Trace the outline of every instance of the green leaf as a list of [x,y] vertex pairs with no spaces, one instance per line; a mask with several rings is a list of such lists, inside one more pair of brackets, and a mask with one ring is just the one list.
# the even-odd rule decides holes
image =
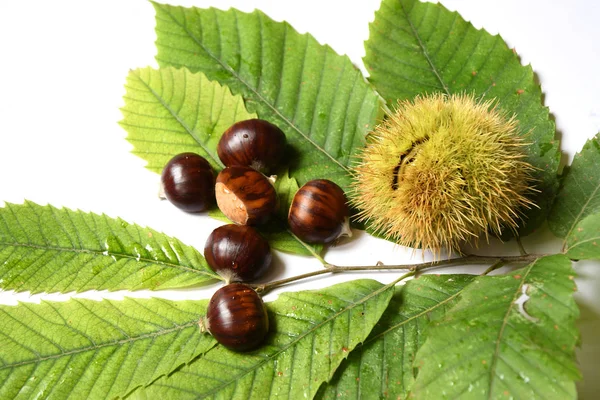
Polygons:
[[467,285],[473,281],[474,275],[424,275],[396,288],[396,292],[384,314],[363,345],[358,346],[340,366],[336,372],[334,377],[316,396],[320,399],[357,398],[372,398],[405,399],[414,380],[413,369],[414,358],[426,335],[426,329],[432,320],[439,320],[455,303],[457,298]]
[[570,258],[574,260],[595,259],[600,259],[600,213],[596,213],[587,216],[580,221],[574,228],[570,235],[566,238],[565,247],[565,254]]
[[588,215],[600,212],[600,133],[593,138],[587,141],[580,152],[576,154],[571,165],[564,173],[560,189],[549,217],[549,226],[553,233],[559,237],[569,240],[569,236],[576,232],[577,225]]
[[575,359],[575,350],[579,337],[575,322],[579,314],[573,295],[575,290],[574,275],[570,260],[562,254],[540,258],[528,266],[505,276],[490,277],[486,276],[479,277],[461,293],[459,302],[439,321],[435,322],[428,330],[427,338],[418,352],[415,363],[418,372],[411,395],[416,398],[557,399],[576,399],[576,389],[573,381],[581,377]]
[[522,66],[516,53],[506,45],[499,35],[492,36],[484,30],[477,30],[457,13],[449,11],[440,4],[422,3],[416,0],[383,0],[380,8],[370,26],[370,36],[365,45],[366,51],[365,64],[370,74],[369,79],[390,105],[395,105],[397,100],[410,99],[421,94],[440,92],[450,94],[466,92],[487,98],[496,98],[500,107],[510,115],[515,114],[520,124],[521,129],[530,143],[527,160],[537,168],[535,174],[536,188],[541,191],[531,198],[540,207],[525,211],[526,219],[519,233],[523,235],[530,233],[544,221],[549,211],[558,188],[557,173],[560,159],[559,142],[555,138],[555,127],[549,116],[548,109],[542,105],[542,94],[530,66]]
[[243,120],[256,118],[256,114],[246,112],[242,97],[232,95],[229,89],[209,80],[202,73],[192,73],[184,69],[166,68],[160,69],[145,68],[130,71],[126,85],[125,105],[122,109],[124,118],[120,123],[128,133],[127,140],[134,145],[133,153],[148,161],[147,168],[160,174],[165,165],[174,155],[184,152],[194,152],[206,158],[217,171],[224,167],[217,155],[216,148],[222,133],[234,123]]
[[348,57],[339,56],[328,46],[321,45],[310,34],[301,35],[288,24],[274,21],[258,10],[251,13],[243,13],[234,9],[223,11],[215,9],[185,8],[153,3],[156,10],[157,60],[160,66],[184,67],[192,71],[202,71],[210,78],[230,87],[233,93],[243,95],[247,109],[277,125],[284,131],[293,151],[288,159],[293,160],[289,172],[301,184],[316,178],[329,178],[346,190],[350,182],[349,167],[356,150],[363,146],[365,136],[377,122],[381,112],[380,99]]
[[373,280],[356,280],[320,290],[281,294],[277,300],[267,304],[271,326],[271,331],[264,346],[253,352],[242,354],[230,351],[218,345],[192,363],[171,375],[158,380],[148,387],[134,392],[138,399],[191,399],[208,397],[221,399],[238,398],[260,399],[275,398],[297,399],[312,398],[321,384],[330,379],[339,364],[357,344],[365,339],[386,308],[393,294],[393,286],[385,286]]
[[156,299],[127,299],[121,301],[72,299],[66,302],[44,302],[37,304],[21,303],[17,306],[0,306],[2,346],[0,346],[0,399],[72,398],[81,399],[107,399],[125,395],[139,386],[148,384],[163,375],[167,374],[213,347],[216,342],[210,336],[200,334],[197,324],[208,302],[172,301]]
[[[287,215],[295,194],[299,188],[296,179],[290,177],[287,171],[277,177],[274,183],[274,187],[277,193],[279,202],[277,219],[272,220],[269,224],[256,227],[260,232],[269,242],[272,248],[281,251],[294,254],[305,255],[311,255],[322,251],[324,245],[303,243],[289,232],[287,226]],[[211,217],[227,223],[232,223],[218,208],[213,208],[208,213]],[[313,248],[313,252],[309,251],[307,247]]]
[[214,281],[221,278],[210,269],[199,252],[175,239],[153,230],[102,215],[38,205],[30,201],[20,205],[7,203],[5,207],[0,209],[0,288],[7,290],[39,292],[80,292],[93,289],[100,290],[113,290],[161,289],[192,286]]

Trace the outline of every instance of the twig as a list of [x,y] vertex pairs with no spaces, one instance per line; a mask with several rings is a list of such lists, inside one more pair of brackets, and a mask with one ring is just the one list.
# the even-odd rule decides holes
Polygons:
[[[321,258],[326,268],[263,284],[257,284],[251,285],[257,292],[262,293],[269,291],[276,287],[281,286],[294,281],[312,277],[324,274],[357,271],[396,270],[410,270],[407,276],[411,276],[422,270],[454,265],[477,264],[488,264],[492,263],[492,267],[488,268],[487,273],[491,272],[493,267],[498,268],[502,265],[513,263],[526,263],[531,262],[543,255],[528,254],[520,256],[487,256],[471,255],[438,261],[415,264],[385,265],[380,264],[367,266],[337,266],[326,262]],[[398,281],[405,279],[401,277]]]

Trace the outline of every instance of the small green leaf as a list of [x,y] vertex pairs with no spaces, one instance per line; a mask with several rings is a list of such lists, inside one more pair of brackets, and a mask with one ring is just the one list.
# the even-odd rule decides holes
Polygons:
[[569,236],[575,233],[577,225],[588,215],[600,212],[600,133],[593,138],[588,140],[580,152],[576,154],[571,165],[564,174],[559,192],[549,218],[549,226],[553,233],[559,237],[568,240]]
[[128,133],[127,140],[134,145],[133,153],[148,161],[147,168],[159,174],[165,165],[174,155],[184,152],[194,152],[206,158],[216,170],[220,170],[223,166],[216,152],[218,142],[223,132],[236,122],[247,119],[256,118],[256,114],[246,112],[242,97],[232,95],[229,89],[207,79],[205,75],[200,73],[192,73],[184,69],[164,68],[157,70],[150,68],[131,70],[127,78],[125,104],[122,110],[124,118],[120,123]]
[[277,300],[267,305],[271,327],[271,331],[264,346],[254,352],[239,354],[218,345],[197,360],[167,377],[161,378],[148,387],[132,393],[139,399],[187,399],[206,398],[233,399],[244,398],[253,399],[286,398],[293,399],[312,398],[321,384],[332,377],[337,367],[353,348],[365,339],[386,308],[393,294],[393,286],[385,286],[373,280],[356,280],[320,290],[281,294]]
[[574,228],[570,234],[566,239],[565,246],[565,254],[570,258],[574,260],[595,259],[600,259],[600,213],[597,213],[588,215],[579,222]]
[[211,336],[199,334],[198,321],[205,311],[207,302],[180,301],[176,302],[157,299],[127,299],[123,301],[70,299],[66,302],[44,302],[37,304],[21,303],[17,306],[0,306],[0,333],[3,338],[0,348],[0,399],[74,398],[79,399],[113,399],[119,396],[123,397],[137,387],[148,384],[163,375],[167,374],[213,347],[215,343]]
[[559,142],[555,137],[555,127],[547,108],[543,106],[540,86],[536,83],[531,66],[521,65],[517,54],[497,35],[493,36],[484,30],[477,30],[457,13],[448,10],[440,4],[422,3],[417,0],[384,0],[370,27],[370,36],[365,44],[366,54],[364,61],[370,75],[369,79],[390,105],[394,106],[398,100],[411,99],[418,95],[439,92],[450,94],[467,92],[490,99],[495,98],[500,107],[510,115],[516,114],[521,130],[530,144],[527,159],[537,169],[534,175],[538,192],[531,200],[540,207],[525,211],[525,222],[519,231],[522,236],[530,233],[545,221],[558,188],[557,174],[560,160]]
[[400,398],[405,399],[414,380],[413,369],[414,358],[418,349],[425,338],[427,326],[433,321],[440,319],[455,303],[457,298],[467,285],[473,281],[474,275],[424,275],[396,288],[396,292],[384,314],[363,345],[358,346],[340,366],[331,381],[323,387],[316,399],[360,398],[395,399]]
[[[272,248],[281,251],[294,254],[305,255],[311,255],[322,251],[324,245],[302,243],[288,231],[287,224],[287,215],[294,196],[299,188],[296,180],[290,177],[286,170],[284,173],[280,174],[274,182],[274,186],[277,193],[279,202],[278,207],[278,214],[271,222],[266,225],[257,227],[260,232],[269,242]],[[218,208],[213,208],[207,213],[212,217],[223,222],[232,223]],[[313,252],[309,251],[307,246],[312,248]]]
[[92,290],[113,290],[161,289],[192,286],[207,283],[221,278],[210,269],[201,254],[191,247],[154,230],[102,215],[38,205],[30,201],[20,205],[7,203],[5,207],[0,209],[0,288],[7,290],[39,292],[63,292]]
[[507,276],[480,276],[463,291],[457,304],[428,329],[427,337],[417,354],[415,365],[418,372],[411,395],[417,398],[433,398],[538,399],[576,399],[575,381],[581,377],[575,359],[575,350],[579,337],[575,322],[579,314],[573,295],[575,290],[574,275],[570,260],[562,254],[538,259],[527,267],[513,272]]
[[316,178],[329,178],[346,190],[350,182],[349,167],[356,150],[363,146],[365,136],[377,122],[382,110],[379,97],[347,57],[339,56],[328,46],[321,45],[309,34],[301,35],[288,24],[274,21],[260,11],[245,13],[232,9],[225,11],[214,9],[185,8],[153,3],[156,11],[157,59],[160,66],[185,67],[192,71],[203,71],[208,77],[230,87],[232,92],[243,96],[249,110],[277,125],[283,130],[293,151],[289,173],[301,184]]

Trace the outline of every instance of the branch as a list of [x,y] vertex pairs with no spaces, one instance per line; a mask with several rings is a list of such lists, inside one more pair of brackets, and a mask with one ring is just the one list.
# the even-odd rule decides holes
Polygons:
[[471,255],[438,261],[414,264],[386,265],[380,264],[368,266],[339,266],[327,263],[323,261],[325,268],[291,277],[263,284],[248,285],[255,289],[258,293],[264,293],[276,287],[295,281],[320,275],[329,273],[334,274],[342,272],[361,271],[394,270],[407,270],[411,272],[405,276],[411,276],[423,270],[455,265],[491,264],[493,266],[518,263],[529,263],[545,255],[528,254],[519,256],[487,256]]

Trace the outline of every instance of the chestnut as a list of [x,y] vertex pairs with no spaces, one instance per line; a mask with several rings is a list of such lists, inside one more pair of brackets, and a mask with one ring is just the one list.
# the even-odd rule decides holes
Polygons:
[[222,287],[215,292],[209,302],[206,316],[200,323],[201,330],[207,330],[221,344],[235,351],[247,351],[256,348],[263,340],[268,332],[269,326],[267,311],[261,298],[255,290],[243,283],[232,283]]
[[274,188],[270,181],[261,173],[249,167],[239,166],[225,167],[217,176],[215,188],[216,201],[219,208],[230,220],[239,225],[255,225],[265,223],[275,211],[277,206],[277,196]]
[[327,244],[342,236],[351,236],[351,231],[349,225],[349,209],[347,205],[347,199],[342,189],[334,182],[324,179],[310,180],[298,190],[293,199],[288,215],[288,222],[291,232],[305,242]]
[[187,152],[176,155],[167,163],[162,172],[161,177],[161,192],[175,206],[187,212],[199,212],[204,211],[210,207],[215,202],[214,189],[214,182],[215,178],[211,166],[206,159],[195,153]]
[[261,172],[265,173],[276,167],[282,158],[285,148],[286,142],[286,138],[283,132],[275,125],[267,121],[259,119],[251,119],[238,122],[234,124],[224,132],[218,143],[217,150],[217,154],[225,166],[249,166]]
[[268,270],[272,260],[272,256],[269,244],[252,226],[228,224],[217,228],[209,235],[204,248],[204,256],[211,269],[223,277],[228,282],[246,282],[258,279]]

